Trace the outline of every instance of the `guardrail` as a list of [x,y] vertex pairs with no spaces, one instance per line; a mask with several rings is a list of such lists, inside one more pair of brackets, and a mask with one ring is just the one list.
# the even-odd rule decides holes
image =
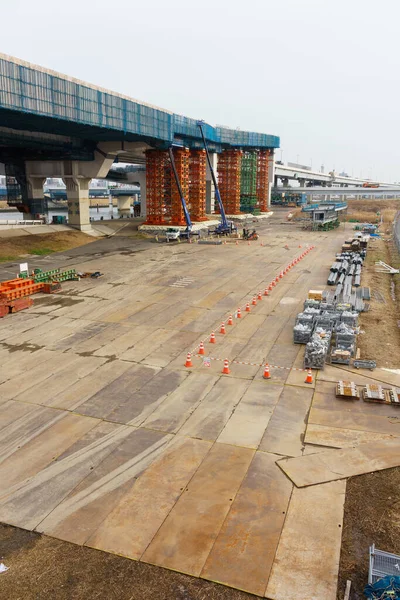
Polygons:
[[42,225],[44,224],[42,220],[21,220],[11,219],[8,219],[4,220],[0,220],[0,226],[5,225],[19,225],[23,226],[30,225]]

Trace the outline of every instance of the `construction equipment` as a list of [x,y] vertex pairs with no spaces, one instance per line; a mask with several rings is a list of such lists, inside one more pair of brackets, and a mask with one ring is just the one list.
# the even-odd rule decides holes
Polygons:
[[250,232],[250,229],[247,229],[243,228],[243,232],[242,236],[244,240],[258,240],[258,236],[259,237],[255,229],[254,228],[252,232]]
[[215,197],[217,200],[220,212],[221,218],[221,223],[216,226],[213,232],[218,235],[228,235],[234,232],[237,232],[237,228],[235,224],[231,221],[227,220],[223,204],[221,198],[218,185],[213,167],[210,158],[206,140],[204,134],[203,127],[204,121],[198,121],[197,124],[200,130],[203,143],[206,154],[208,164],[212,178],[214,186],[215,192]]
[[190,216],[183,193],[182,189],[176,168],[175,162],[173,154],[172,147],[169,147],[168,151],[170,159],[175,181],[180,197],[185,220],[186,222],[186,228],[184,231],[173,229],[175,228],[169,228],[166,233],[166,240],[167,242],[178,239],[179,237],[183,237],[189,240],[189,239],[192,234],[192,228],[193,226],[191,221]]

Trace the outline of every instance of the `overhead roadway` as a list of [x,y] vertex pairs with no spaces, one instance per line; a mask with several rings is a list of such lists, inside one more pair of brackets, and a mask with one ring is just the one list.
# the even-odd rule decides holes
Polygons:
[[329,186],[331,185],[348,186],[350,185],[362,187],[364,183],[376,183],[381,186],[390,187],[397,185],[383,182],[376,182],[366,179],[357,178],[338,175],[334,173],[324,173],[307,169],[303,169],[285,165],[275,162],[275,179],[279,179],[283,181],[294,180],[305,183],[306,182],[314,182],[321,185],[325,184]]
[[360,198],[379,198],[383,199],[388,198],[400,198],[400,185],[394,186],[392,187],[372,188],[348,187],[325,187],[321,186],[315,187],[275,187],[272,192],[276,193],[299,194],[305,193],[310,200],[315,197],[327,199],[329,200],[335,197],[345,198],[350,199],[351,197]]

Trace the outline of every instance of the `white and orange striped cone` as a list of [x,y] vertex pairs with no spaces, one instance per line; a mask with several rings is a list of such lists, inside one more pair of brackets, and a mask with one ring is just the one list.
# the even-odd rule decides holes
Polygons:
[[278,283],[279,281],[279,276],[276,276],[275,279],[275,283]]
[[275,287],[276,285],[276,283],[274,279],[271,283],[272,287]]
[[259,245],[263,246],[264,245],[262,241],[261,240],[261,244]]
[[240,306],[237,310],[237,318],[241,318],[241,311]]
[[251,310],[249,302],[246,303],[245,312],[251,312]]
[[289,248],[288,244],[285,244],[285,249],[289,249]]
[[229,315],[228,322],[227,320],[227,325],[233,325],[233,319],[232,315]]
[[226,333],[225,324],[223,321],[221,324],[220,330],[220,334],[224,334]]
[[262,294],[260,290],[258,293],[257,299],[259,300],[262,300]]
[[303,247],[299,244],[299,246],[297,247],[301,248]]
[[234,245],[238,246],[239,244],[238,240],[236,240],[236,244]]
[[227,359],[225,359],[224,362],[222,373],[223,374],[230,374],[229,363]]
[[203,355],[205,354],[205,350],[204,343],[201,341],[199,345],[198,355],[199,353],[199,355]]
[[193,365],[191,359],[191,353],[189,352],[188,351],[186,360],[185,365],[185,367],[189,368],[194,366]]
[[272,291],[273,287],[273,283],[271,282],[268,287],[268,291]]
[[250,246],[251,245],[249,240],[248,242],[248,246]]
[[257,303],[257,299],[255,295],[252,299],[252,304],[254,307]]
[[271,377],[268,363],[266,363],[264,369],[263,378],[266,379],[270,379]]
[[209,343],[215,344],[216,342],[215,334],[213,331],[210,336]]
[[310,384],[314,383],[313,382],[313,378],[311,369],[308,369],[307,374],[305,381],[305,383]]
[[264,296],[268,296],[269,294],[269,288],[265,288],[264,295]]

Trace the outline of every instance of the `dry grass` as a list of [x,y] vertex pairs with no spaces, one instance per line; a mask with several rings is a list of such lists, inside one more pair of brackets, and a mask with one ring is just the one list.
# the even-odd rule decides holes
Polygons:
[[346,491],[342,543],[339,574],[338,600],[342,600],[347,579],[352,580],[352,589],[351,600],[364,600],[363,590],[368,580],[368,547],[374,542],[379,549],[400,555],[400,521],[399,517],[400,499],[400,468],[393,468],[352,478],[348,480]]
[[[348,208],[343,218],[347,221],[351,220],[355,220],[362,222],[378,223],[382,219],[385,224],[392,223],[397,211],[400,210],[400,200],[378,200],[373,199],[369,200],[347,200]],[[380,215],[376,215],[379,211]]]
[[255,596],[217,584],[125,558],[65,542],[5,525],[0,525],[0,539],[1,559],[10,569],[1,575],[0,590],[0,597],[9,600],[178,600],[256,600]]
[[47,234],[26,235],[8,238],[0,238],[0,262],[13,261],[27,254],[34,254],[39,255],[44,253],[49,254],[53,252],[65,251],[92,242],[96,239],[79,231],[73,230]]

